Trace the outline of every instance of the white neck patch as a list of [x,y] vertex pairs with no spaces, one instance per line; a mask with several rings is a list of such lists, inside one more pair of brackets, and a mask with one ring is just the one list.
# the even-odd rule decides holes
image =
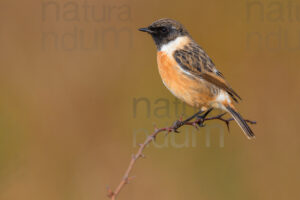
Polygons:
[[160,51],[166,52],[169,56],[172,56],[174,51],[180,48],[188,42],[188,37],[186,36],[182,36],[178,37],[174,40],[169,42],[169,43],[163,45],[160,49]]

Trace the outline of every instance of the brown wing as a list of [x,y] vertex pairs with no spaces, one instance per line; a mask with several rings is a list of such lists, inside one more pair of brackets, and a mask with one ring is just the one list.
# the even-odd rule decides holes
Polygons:
[[228,93],[237,103],[237,98],[241,99],[239,95],[234,91],[226,81],[223,76],[222,73],[217,70],[213,62],[203,50],[201,47],[194,43],[191,43],[187,45],[182,49],[174,51],[174,57],[177,62],[180,66],[184,70],[195,76],[196,76],[200,77],[222,89],[228,92]]

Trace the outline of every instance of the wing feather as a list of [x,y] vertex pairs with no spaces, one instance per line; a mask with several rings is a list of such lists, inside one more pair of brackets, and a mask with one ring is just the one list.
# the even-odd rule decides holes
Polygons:
[[213,62],[212,61],[200,46],[199,46],[193,42],[186,45],[181,49],[175,51],[173,55],[175,59],[182,69],[195,76],[198,77],[202,78],[220,88],[226,91],[231,96],[233,100],[238,101],[237,98],[241,100],[241,98],[231,87],[226,81],[224,78],[223,74],[217,70]]

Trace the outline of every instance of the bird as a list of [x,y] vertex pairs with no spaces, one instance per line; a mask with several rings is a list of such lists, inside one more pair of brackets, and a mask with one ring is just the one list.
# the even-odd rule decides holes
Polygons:
[[252,139],[256,137],[248,124],[237,110],[234,105],[235,102],[240,102],[241,98],[226,81],[224,75],[218,70],[213,62],[201,46],[199,46],[191,36],[185,27],[179,22],[172,19],[165,18],[155,21],[147,27],[138,29],[140,31],[145,32],[151,35],[157,49],[157,58],[158,70],[164,84],[169,91],[176,97],[191,106],[200,109],[200,113],[207,111],[206,115],[213,109],[220,109],[230,114],[242,130],[248,139]]

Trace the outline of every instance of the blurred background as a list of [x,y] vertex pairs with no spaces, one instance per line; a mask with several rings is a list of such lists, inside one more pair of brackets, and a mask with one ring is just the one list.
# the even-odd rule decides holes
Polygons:
[[209,122],[199,131],[185,127],[181,129],[181,134],[160,135],[145,151],[147,158],[138,161],[132,173],[136,177],[121,193],[118,199],[171,199],[175,200],[190,199],[203,199],[210,200],[225,199],[264,200],[299,199],[300,169],[300,137],[298,124],[300,92],[300,56],[300,34],[299,1],[269,0],[187,1],[87,0],[30,0],[24,1],[0,0],[0,200],[7,200],[53,200],[91,200],[106,199],[106,186],[115,189],[128,165],[132,153],[137,152],[137,147],[154,128],[172,124],[181,114],[190,115],[195,111],[174,99],[161,82],[156,65],[156,50],[151,37],[136,30],[146,26],[155,20],[165,17],[176,19],[185,25],[193,37],[207,52],[232,86],[244,99],[237,107],[245,118],[258,121],[257,125],[252,126],[257,136],[255,141],[248,141],[236,124],[232,123],[230,134],[220,121]]

